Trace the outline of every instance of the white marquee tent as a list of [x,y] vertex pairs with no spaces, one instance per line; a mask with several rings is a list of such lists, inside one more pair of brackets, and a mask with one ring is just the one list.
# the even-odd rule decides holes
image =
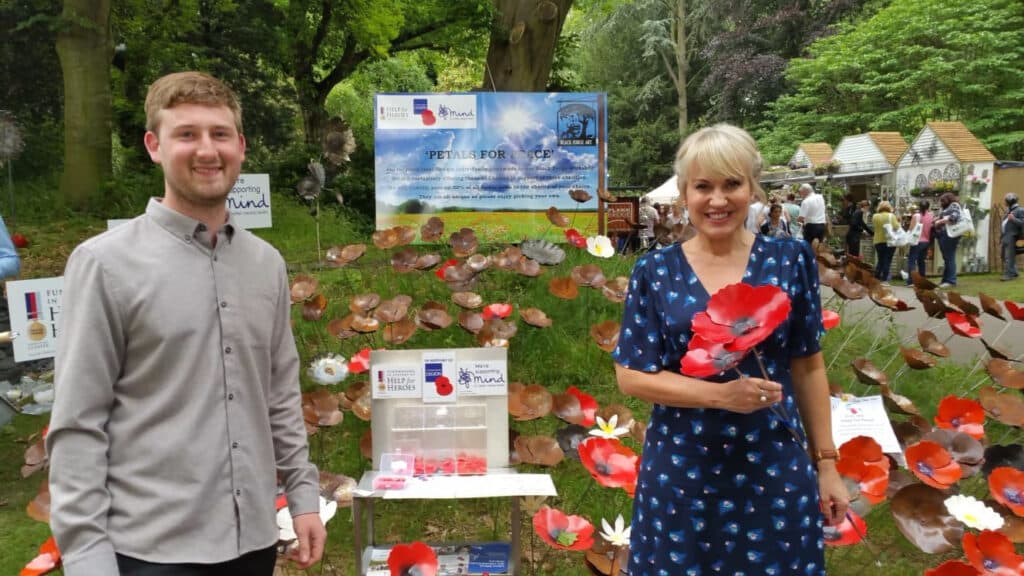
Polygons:
[[670,204],[676,201],[678,197],[677,176],[674,175],[661,185],[643,196],[648,198],[652,204],[656,203],[663,204]]

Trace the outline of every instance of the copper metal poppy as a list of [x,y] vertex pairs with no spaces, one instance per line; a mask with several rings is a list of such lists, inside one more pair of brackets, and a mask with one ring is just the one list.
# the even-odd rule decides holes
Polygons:
[[427,330],[434,330],[447,328],[451,324],[453,320],[445,305],[434,301],[427,301],[421,308],[417,315],[416,323],[420,327]]
[[319,474],[319,479],[320,495],[329,500],[332,500],[338,503],[339,507],[346,507],[351,506],[357,484],[357,480],[342,474],[336,474],[326,471],[321,470]]
[[583,442],[578,449],[581,462],[591,475],[601,486],[615,488],[623,488],[630,496],[634,494],[637,477],[637,463],[639,458],[635,452],[616,439],[593,437]]
[[983,574],[1004,575],[1015,575],[1024,574],[1024,557],[1016,553],[1013,543],[1004,535],[999,532],[988,530],[983,530],[977,535],[969,532],[964,534],[962,542],[964,553],[973,568]]
[[568,192],[569,196],[575,201],[579,203],[584,203],[592,199],[593,197],[588,191],[582,188],[577,187],[571,188]]
[[322,317],[327,306],[327,298],[321,293],[319,293],[304,302],[302,306],[302,318],[308,321],[314,321],[318,320]]
[[537,277],[542,273],[542,269],[540,263],[530,258],[522,257],[519,260],[515,267],[515,271],[521,275],[528,277]]
[[540,328],[545,328],[552,325],[552,319],[546,315],[546,313],[538,308],[526,308],[520,310],[520,317],[528,324]]
[[385,325],[383,332],[384,341],[396,345],[400,345],[407,341],[415,334],[417,326],[412,320],[403,317],[397,321]]
[[597,191],[599,197],[606,202],[614,202],[618,201],[618,197],[611,194],[608,190],[600,187]]
[[352,408],[352,413],[363,421],[370,421],[372,417],[372,394],[367,393],[358,397],[353,401]]
[[562,228],[568,227],[570,225],[570,221],[566,216],[562,215],[558,209],[553,205],[546,210],[546,217],[552,225]]
[[290,289],[290,295],[292,303],[302,302],[310,298],[315,294],[319,284],[318,279],[314,277],[300,274],[293,278]]
[[459,312],[458,321],[460,326],[464,329],[473,334],[476,334],[480,331],[484,324],[484,320],[481,313],[466,311]]
[[590,329],[591,336],[597,344],[599,348],[606,352],[612,352],[618,344],[620,329],[620,324],[613,320],[607,320],[600,323],[592,325]]
[[444,279],[449,288],[455,291],[465,291],[471,289],[477,282],[477,274],[468,266],[463,262],[445,268],[443,273]]
[[[24,452],[24,463],[21,469],[21,477],[25,479],[48,464],[48,456],[45,447],[45,436],[46,428],[44,428],[43,433],[39,435],[38,439],[31,444]],[[29,442],[33,439],[30,437]]]
[[522,251],[517,246],[508,246],[499,253],[492,255],[492,264],[497,268],[505,270],[515,270],[518,263],[523,257]]
[[438,264],[442,259],[440,255],[436,253],[427,253],[419,256],[414,263],[413,267],[418,270],[426,270],[431,268]]
[[490,265],[490,258],[482,254],[473,254],[466,259],[465,264],[467,267],[475,273],[479,273],[487,269]]
[[839,272],[832,268],[825,266],[819,261],[818,265],[819,281],[821,285],[832,287],[840,281],[842,277]]
[[911,368],[917,370],[922,370],[931,368],[935,366],[936,360],[922,351],[901,346],[900,351],[907,365]]
[[449,242],[456,257],[465,258],[475,253],[479,246],[479,242],[474,231],[469,228],[462,228],[457,232],[450,234]]
[[601,268],[595,264],[587,264],[585,265],[577,266],[572,269],[570,277],[580,286],[587,286],[597,288],[602,287],[608,281]]
[[992,358],[996,358],[1004,360],[1012,360],[1014,359],[1012,355],[1004,349],[989,343],[984,338],[980,338],[981,341],[986,350]]
[[876,386],[881,385],[888,385],[888,376],[866,358],[859,358],[851,361],[851,365],[858,380],[863,384]]
[[420,227],[420,237],[423,242],[435,242],[440,239],[444,232],[444,222],[438,216],[432,216]]
[[305,421],[320,427],[330,427],[341,423],[343,419],[343,414],[339,409],[339,398],[325,388],[318,388],[313,391],[302,395],[302,407]]
[[1024,389],[1024,371],[1015,369],[1013,365],[1010,361],[996,358],[991,358],[986,365],[986,370],[993,380],[1004,387],[1014,389]]
[[516,450],[522,463],[552,467],[557,465],[565,458],[565,454],[556,439],[548,436],[531,436],[519,435],[514,442]]
[[359,314],[364,314],[379,305],[381,300],[380,296],[375,293],[368,293],[364,294],[358,294],[352,297],[350,301],[349,308],[352,312]]
[[397,230],[394,228],[387,228],[389,229],[378,230],[372,233],[372,241],[375,246],[380,249],[385,250],[393,248],[399,245],[399,236]]
[[1003,309],[1001,304],[994,298],[984,293],[979,292],[978,296],[983,311],[1001,320],[1006,320],[1003,314]]
[[960,311],[969,316],[978,316],[981,312],[978,306],[964,299],[958,292],[950,290],[946,294],[950,303],[957,307]]
[[352,244],[343,246],[333,246],[327,249],[325,256],[325,260],[328,266],[333,267],[342,267],[360,258],[365,252],[367,248],[365,244]]
[[578,296],[579,292],[578,285],[569,277],[554,277],[549,282],[549,292],[553,295],[561,299],[572,300]]
[[872,288],[869,292],[869,296],[873,302],[880,306],[899,312],[911,310],[915,309],[904,301],[899,298],[892,289],[880,285]]
[[407,316],[410,302],[406,299],[392,298],[392,299],[381,301],[379,306],[374,310],[374,317],[382,322],[387,323],[397,322],[403,319]]
[[485,347],[508,347],[509,341],[517,332],[517,325],[513,322],[509,322],[497,317],[483,320],[483,325],[476,334],[476,340],[479,345]]
[[913,270],[911,273],[911,281],[915,288],[920,290],[933,291],[938,288],[938,285],[932,282],[918,272]]
[[544,386],[537,384],[514,386],[510,384],[508,400],[510,414],[517,420],[522,421],[531,420],[545,416],[550,413],[553,407],[553,396]]
[[962,470],[949,452],[938,443],[927,440],[923,440],[905,449],[905,453],[908,469],[919,479],[930,486],[942,490],[946,490],[962,478]]
[[330,321],[327,326],[327,332],[336,338],[343,340],[350,338],[359,333],[351,328],[351,323],[355,315],[351,314],[341,318],[337,318]]
[[375,318],[368,316],[364,316],[360,314],[353,314],[351,325],[352,329],[358,332],[365,333],[373,332],[379,329],[380,325],[380,321]]
[[963,432],[941,428],[934,428],[923,436],[922,440],[936,443],[946,449],[953,460],[960,466],[963,478],[968,478],[976,474],[981,468],[984,456],[984,446],[978,440]]
[[417,250],[411,246],[392,252],[391,261],[392,268],[399,273],[407,273],[413,270],[419,257]]
[[932,318],[945,318],[947,311],[955,311],[950,307],[934,292],[926,290],[915,289],[915,294],[921,303],[926,314]]
[[895,413],[916,416],[921,414],[917,408],[910,399],[905,396],[895,393],[888,385],[884,384],[881,387],[881,394],[885,407],[890,411]]
[[919,343],[925,351],[936,356],[944,358],[949,357],[950,353],[948,347],[941,343],[932,331],[918,329],[917,334]]
[[980,439],[984,437],[985,412],[981,404],[976,400],[949,395],[945,397],[940,401],[934,423],[941,428],[965,433],[976,439]]
[[816,254],[816,259],[818,263],[830,269],[835,269],[839,267],[840,263],[831,252],[822,251],[817,253]]
[[26,512],[28,516],[34,520],[48,524],[50,523],[51,501],[51,495],[49,489],[49,481],[44,477],[36,494],[26,507]]
[[568,393],[553,394],[553,406],[552,411],[557,417],[570,424],[583,425],[584,415],[578,397]]
[[472,309],[480,307],[482,305],[483,301],[482,297],[475,293],[462,291],[464,292],[456,292],[452,294],[452,301],[459,306],[466,309]]
[[916,483],[903,487],[891,498],[890,507],[896,526],[907,539],[925,553],[934,554],[949,552],[958,544],[963,533],[963,525],[950,514],[946,508],[944,501],[947,495],[941,491],[926,485]]
[[623,276],[618,276],[606,282],[602,289],[602,295],[611,302],[620,303],[624,302],[627,295],[629,282],[627,277]]
[[980,403],[988,415],[1006,425],[1020,427],[1024,426],[1024,400],[1019,393],[1003,393],[990,386],[981,386],[978,395]]
[[628,567],[630,550],[630,546],[611,546],[602,540],[595,541],[591,549],[586,551],[583,559],[584,563],[591,573],[600,576],[627,576],[626,571]]
[[637,441],[638,444],[642,446],[645,442],[647,423],[641,420],[635,419],[630,427],[630,436]]
[[617,417],[617,426],[629,428],[634,424],[634,417],[632,411],[627,407],[620,403],[613,403],[600,408],[596,415],[600,417],[606,422],[610,421],[613,416]]

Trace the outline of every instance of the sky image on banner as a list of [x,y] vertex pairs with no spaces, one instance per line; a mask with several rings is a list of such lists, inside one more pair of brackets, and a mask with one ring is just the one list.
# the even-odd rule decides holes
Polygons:
[[606,187],[606,95],[595,93],[485,93],[467,94],[379,94],[375,96],[376,228],[383,229],[399,225],[420,226],[433,216],[441,217],[449,233],[463,227],[473,228],[484,242],[517,242],[526,237],[562,241],[565,236],[548,222],[545,212],[554,205],[582,235],[597,234],[598,191]]

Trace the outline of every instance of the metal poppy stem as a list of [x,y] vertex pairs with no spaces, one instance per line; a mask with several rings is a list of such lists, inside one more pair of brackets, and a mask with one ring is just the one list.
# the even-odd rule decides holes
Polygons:
[[[981,358],[979,357],[972,368],[965,377],[961,384],[961,388],[968,380],[978,369],[981,366],[982,362]],[[996,344],[1004,334],[1010,325],[1010,321],[1006,321],[1003,328],[992,342],[990,346],[995,346]],[[980,383],[973,386],[971,389],[972,392]]]
[[854,530],[857,534],[861,541],[869,551],[872,556],[876,557],[876,566],[881,566],[880,562],[878,559],[879,552],[869,541],[866,533],[862,532],[853,519],[848,509],[845,514],[845,519],[849,521]]

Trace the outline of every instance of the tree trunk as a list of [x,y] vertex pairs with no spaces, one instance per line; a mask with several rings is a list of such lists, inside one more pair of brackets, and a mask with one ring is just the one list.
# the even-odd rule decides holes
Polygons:
[[686,23],[687,12],[686,7],[686,0],[677,0],[675,7],[675,14],[674,23],[675,27],[674,34],[676,74],[674,79],[676,84],[678,116],[678,130],[681,139],[687,135],[688,125],[688,112],[687,89],[688,65]]
[[61,27],[56,40],[56,48],[63,72],[64,92],[64,129],[65,139],[64,170],[61,182],[61,195],[74,207],[83,208],[111,174],[112,156],[112,144],[111,140],[112,102],[110,84],[110,67],[112,52],[110,25],[110,0],[64,0]]
[[544,91],[547,86],[558,40],[568,12],[574,0],[495,0],[496,20],[493,28],[487,57],[482,90],[493,91]]
[[320,146],[327,127],[328,115],[325,106],[327,94],[323,93],[313,85],[301,85],[308,79],[295,78],[298,88],[298,99],[302,113],[305,143],[312,146]]

